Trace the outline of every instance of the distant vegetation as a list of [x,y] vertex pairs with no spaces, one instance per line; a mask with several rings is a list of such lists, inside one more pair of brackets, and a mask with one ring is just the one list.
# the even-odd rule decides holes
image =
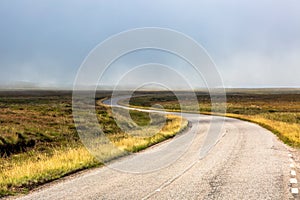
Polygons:
[[[0,196],[25,192],[41,184],[80,170],[103,164],[90,155],[81,142],[77,134],[72,115],[71,97],[71,93],[61,92],[1,92],[0,98]],[[163,140],[168,139],[184,129],[187,125],[187,121],[175,116],[167,116],[165,125],[159,133],[146,137],[134,137],[123,132],[117,125],[113,119],[111,109],[103,105],[98,101],[96,108],[100,125],[112,143],[121,149],[131,152],[135,152],[146,148]],[[136,111],[131,111],[131,115],[136,124],[143,126],[148,124],[150,119],[148,114]],[[99,100],[110,94],[98,94],[97,99]],[[143,133],[142,129],[135,128],[135,134]],[[110,159],[108,155],[103,155],[108,157],[104,159]]]
[[[227,91],[227,116],[238,118],[254,122],[270,130],[278,136],[282,141],[291,146],[300,148],[300,90],[294,89],[282,89],[278,90],[274,89],[259,89],[239,90],[235,89]],[[150,107],[155,104],[160,104],[166,109],[173,111],[180,111],[180,106],[176,97],[170,93],[165,93],[161,93],[145,96],[135,97],[130,100],[130,105],[138,107]],[[204,114],[211,114],[211,102],[209,94],[205,92],[198,92],[197,96],[198,98],[200,110],[197,111],[195,107],[191,107],[185,111],[192,112],[200,112]],[[185,103],[189,103],[188,97]],[[213,114],[219,114],[218,112]]]

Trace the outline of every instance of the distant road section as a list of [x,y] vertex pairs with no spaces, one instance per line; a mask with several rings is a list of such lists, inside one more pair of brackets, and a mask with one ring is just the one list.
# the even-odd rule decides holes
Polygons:
[[[26,200],[33,199],[103,199],[213,199],[236,200],[245,199],[249,200],[266,199],[279,200],[292,198],[289,185],[290,178],[288,148],[269,131],[257,125],[236,119],[226,118],[222,130],[222,136],[218,142],[205,157],[199,159],[199,146],[203,144],[205,136],[210,124],[211,116],[192,114],[183,114],[190,121],[191,127],[184,133],[173,139],[150,148],[142,152],[118,160],[105,167],[94,169],[66,179],[42,188],[18,199]],[[120,166],[135,167],[147,167],[154,163],[147,162],[148,155],[155,156],[157,162],[161,162],[167,158],[179,154],[178,158],[170,165],[165,166],[158,170],[146,173],[131,173],[114,170]],[[176,152],[176,148],[170,152],[166,151],[163,158],[154,153],[173,142],[178,147],[186,144],[186,140],[192,138],[192,142],[185,148],[181,148]],[[113,105],[117,104],[117,99],[113,99]]]

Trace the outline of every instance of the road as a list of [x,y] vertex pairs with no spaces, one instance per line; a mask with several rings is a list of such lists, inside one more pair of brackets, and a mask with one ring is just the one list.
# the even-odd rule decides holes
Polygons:
[[[206,156],[199,157],[199,148],[204,142],[212,117],[203,115],[183,114],[190,122],[191,127],[186,131],[173,139],[131,156],[122,158],[105,167],[100,167],[78,175],[67,178],[54,184],[50,184],[25,196],[19,197],[19,199],[103,199],[240,199],[281,199],[292,199],[289,183],[290,179],[289,152],[288,148],[277,139],[271,132],[254,124],[236,119],[226,118],[221,130],[220,137],[210,150]],[[173,156],[177,159],[170,160],[171,164],[160,166],[159,170],[152,170],[155,165]],[[174,151],[165,151],[162,159],[155,153],[165,147],[175,145]],[[141,170],[146,173],[129,173],[129,171]],[[148,157],[151,157],[149,162]]]

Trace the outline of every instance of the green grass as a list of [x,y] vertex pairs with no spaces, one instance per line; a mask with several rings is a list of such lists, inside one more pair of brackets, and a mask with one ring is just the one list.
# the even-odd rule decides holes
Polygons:
[[[97,160],[92,156],[83,145],[78,136],[73,120],[70,93],[26,93],[0,94],[0,191],[0,197],[3,196],[24,193],[39,185],[62,177],[80,170],[102,165],[101,159],[105,161],[120,156],[109,148],[104,145],[100,148],[102,152],[97,152]],[[110,108],[101,104],[100,100],[109,94],[97,94],[96,112],[100,123],[99,125],[112,143],[121,150],[125,150],[129,152],[135,152],[141,150],[173,136],[184,129],[187,125],[187,121],[178,117],[170,116],[156,116],[151,122],[149,114],[137,111],[130,111],[133,122],[126,121],[129,120],[122,116],[125,110],[119,110],[117,117],[122,119],[124,124],[131,127],[130,133],[126,133],[120,129],[115,122]],[[162,121],[166,121],[162,129],[157,132],[157,124]]]

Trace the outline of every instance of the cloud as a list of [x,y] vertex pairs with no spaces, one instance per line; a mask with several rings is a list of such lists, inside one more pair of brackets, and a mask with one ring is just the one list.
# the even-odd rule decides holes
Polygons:
[[273,54],[269,55],[258,52],[240,52],[231,57],[227,60],[220,62],[219,66],[225,85],[225,86],[240,87],[300,87],[300,58],[299,60],[300,51],[299,49],[295,49],[290,51],[284,52],[279,53],[281,54]]

